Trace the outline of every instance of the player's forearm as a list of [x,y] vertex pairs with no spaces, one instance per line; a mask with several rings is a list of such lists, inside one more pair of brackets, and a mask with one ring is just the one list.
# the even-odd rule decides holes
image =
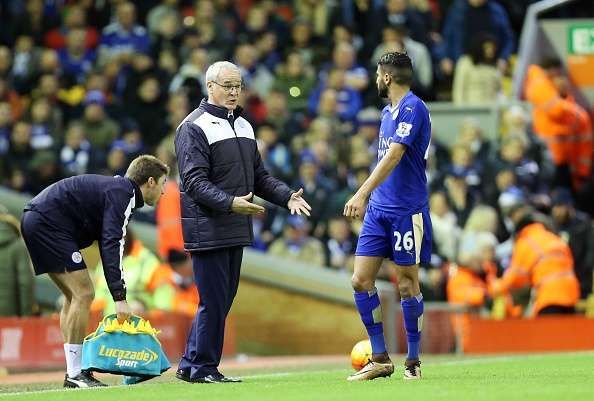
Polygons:
[[367,196],[369,196],[373,190],[379,186],[390,174],[400,161],[404,153],[405,148],[404,145],[396,144],[392,144],[384,156],[377,165],[371,174],[361,186],[358,192]]

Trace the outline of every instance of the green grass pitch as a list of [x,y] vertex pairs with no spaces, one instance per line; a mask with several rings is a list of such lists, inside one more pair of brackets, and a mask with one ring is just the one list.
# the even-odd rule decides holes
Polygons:
[[170,375],[135,386],[115,386],[106,388],[82,390],[61,390],[58,384],[4,386],[0,390],[0,400],[79,401],[149,401],[184,400],[297,401],[324,400],[333,401],[392,400],[503,401],[594,400],[594,353],[570,353],[467,358],[447,357],[426,357],[422,367],[423,377],[422,381],[402,381],[402,366],[397,367],[395,374],[389,379],[379,379],[369,382],[346,382],[345,377],[353,371],[342,365],[319,365],[291,370],[273,371],[269,369],[247,372],[238,371],[225,373],[243,373],[244,382],[237,384],[191,384],[178,381]]

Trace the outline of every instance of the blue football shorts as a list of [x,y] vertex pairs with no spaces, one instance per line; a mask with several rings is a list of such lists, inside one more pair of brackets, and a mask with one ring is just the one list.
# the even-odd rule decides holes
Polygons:
[[432,238],[432,227],[428,208],[412,215],[396,215],[382,211],[369,205],[366,212],[356,251],[356,256],[380,256],[391,259],[395,264],[404,266],[429,263],[431,258]]

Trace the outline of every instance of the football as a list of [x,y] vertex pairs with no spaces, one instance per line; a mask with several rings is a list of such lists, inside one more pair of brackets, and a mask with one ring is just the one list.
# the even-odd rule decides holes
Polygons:
[[355,370],[359,370],[368,363],[371,358],[372,354],[372,349],[370,341],[367,339],[356,343],[351,352],[351,360],[352,366]]

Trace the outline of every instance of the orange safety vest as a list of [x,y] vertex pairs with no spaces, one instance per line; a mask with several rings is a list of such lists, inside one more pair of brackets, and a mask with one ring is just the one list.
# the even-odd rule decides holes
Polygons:
[[506,292],[510,289],[531,285],[534,292],[534,303],[533,314],[536,315],[543,308],[550,305],[573,306],[577,303],[580,294],[578,282],[574,272],[574,263],[570,248],[559,236],[547,230],[542,223],[532,223],[523,228],[518,234],[514,246],[510,265],[501,279],[493,281],[489,289],[494,295]]
[[573,184],[576,189],[590,176],[592,169],[593,150],[594,151],[591,120],[589,115],[572,97],[562,98],[544,69],[536,65],[531,65],[528,70],[524,88],[525,97],[533,106],[532,114],[534,131],[542,139],[546,142],[551,153],[552,159],[555,165],[568,165],[571,172]]
[[184,250],[184,244],[181,223],[181,210],[179,185],[172,180],[167,182],[164,192],[156,208],[157,237],[158,251],[161,257],[166,259],[170,249],[180,250]]
[[181,313],[191,317],[194,317],[197,311],[200,299],[196,285],[192,285],[187,288],[180,288],[175,282],[173,278],[174,274],[173,270],[169,264],[161,264],[154,273],[147,287],[153,291],[158,287],[162,285],[171,285],[175,290],[175,294],[172,300],[171,311]]

